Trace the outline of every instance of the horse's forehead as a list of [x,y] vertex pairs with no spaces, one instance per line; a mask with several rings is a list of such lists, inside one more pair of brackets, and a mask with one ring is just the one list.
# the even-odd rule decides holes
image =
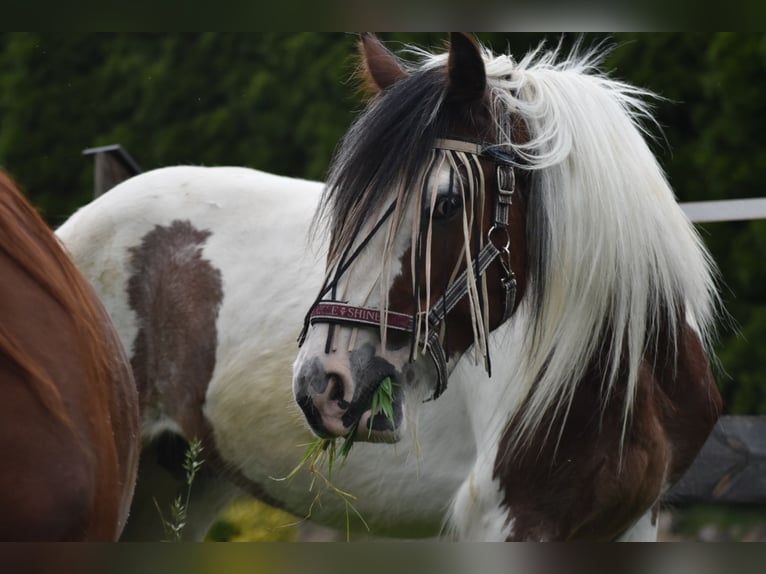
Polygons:
[[157,225],[129,250],[130,277],[127,284],[128,304],[137,317],[138,331],[132,347],[131,362],[142,401],[142,407],[161,405],[164,416],[168,416],[186,433],[203,433],[207,431],[201,410],[207,387],[214,371],[218,338],[216,323],[224,293],[221,271],[203,256],[203,249],[213,232],[197,228],[189,221],[176,220],[165,226]]

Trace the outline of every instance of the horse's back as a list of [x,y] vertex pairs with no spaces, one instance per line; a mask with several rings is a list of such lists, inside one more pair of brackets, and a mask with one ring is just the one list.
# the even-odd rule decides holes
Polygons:
[[76,270],[48,228],[15,190],[6,178],[1,187],[5,231],[0,246],[0,378],[4,398],[0,407],[0,447],[4,459],[0,476],[0,540],[116,540],[126,521],[135,482],[138,454],[138,415],[136,390],[126,358],[109,319],[89,285]]
[[[225,167],[176,166],[157,169],[128,179],[76,212],[56,232],[87,276],[96,279],[108,291],[109,275],[122,260],[117,257],[127,250],[137,247],[136,240],[143,241],[148,233],[159,227],[170,228],[176,222],[190,222],[195,229],[232,236],[239,234],[241,243],[284,239],[279,230],[289,230],[297,224],[304,228],[310,221],[323,186],[317,182],[279,176],[247,168]],[[229,249],[239,246],[228,241]]]
[[[65,236],[68,244],[76,241],[82,232],[89,238],[118,236],[119,232],[131,233],[130,228],[124,225],[129,222],[140,227],[141,219],[151,218],[146,224],[157,224],[164,219],[172,220],[175,216],[206,220],[215,220],[217,212],[224,208],[226,216],[230,221],[236,207],[256,207],[245,215],[251,223],[260,217],[267,221],[272,215],[270,208],[281,205],[291,205],[295,202],[306,203],[308,213],[312,214],[323,184],[311,181],[280,176],[252,169],[235,167],[172,166],[153,170],[126,180],[92,202],[82,207],[57,230],[58,236]],[[259,203],[264,208],[257,210]]]

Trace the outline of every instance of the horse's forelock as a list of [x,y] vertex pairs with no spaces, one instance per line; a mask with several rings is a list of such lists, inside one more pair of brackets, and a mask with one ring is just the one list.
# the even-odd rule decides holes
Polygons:
[[376,95],[349,129],[337,151],[331,166],[326,189],[316,222],[324,221],[329,227],[332,240],[330,257],[331,261],[351,242],[367,220],[382,212],[386,204],[393,199],[388,193],[393,189],[401,190],[400,202],[405,203],[416,193],[420,192],[415,183],[427,162],[434,140],[441,135],[448,120],[443,113],[443,99],[446,87],[446,78],[443,70],[434,69],[416,72]]

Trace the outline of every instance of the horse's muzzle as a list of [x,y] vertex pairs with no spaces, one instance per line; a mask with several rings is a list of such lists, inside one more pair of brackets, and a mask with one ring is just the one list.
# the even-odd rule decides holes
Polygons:
[[353,433],[355,440],[378,442],[396,442],[403,421],[402,410],[403,395],[398,384],[393,386],[390,416],[385,416],[379,406],[373,414],[374,397],[385,378],[395,379],[396,375],[392,369],[375,368],[368,364],[364,369],[357,369],[356,381],[352,372],[331,360],[324,362],[317,357],[303,366],[296,376],[294,383],[295,398],[313,432],[323,438],[343,437]]

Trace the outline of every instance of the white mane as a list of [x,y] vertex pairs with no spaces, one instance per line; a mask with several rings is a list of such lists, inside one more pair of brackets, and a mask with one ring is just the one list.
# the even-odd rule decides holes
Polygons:
[[[602,58],[597,51],[561,58],[558,50],[533,52],[517,63],[509,55],[495,57],[485,48],[484,55],[493,114],[496,120],[498,143],[515,151],[521,169],[534,171],[528,197],[531,209],[537,209],[536,220],[527,222],[530,244],[537,242],[540,266],[528,287],[524,305],[532,305],[526,352],[521,396],[526,397],[515,445],[531,436],[548,413],[566,409],[592,358],[607,349],[603,401],[616,389],[618,370],[626,374],[623,439],[635,396],[639,366],[646,351],[656,344],[656,329],[663,324],[674,342],[683,311],[708,345],[717,304],[714,265],[688,218],[683,214],[662,171],[644,139],[643,121],[654,123],[647,100],[655,96],[648,91],[611,79],[595,68]],[[523,120],[529,134],[529,142],[512,141],[514,123]],[[426,67],[443,65],[446,56],[420,53]]]

